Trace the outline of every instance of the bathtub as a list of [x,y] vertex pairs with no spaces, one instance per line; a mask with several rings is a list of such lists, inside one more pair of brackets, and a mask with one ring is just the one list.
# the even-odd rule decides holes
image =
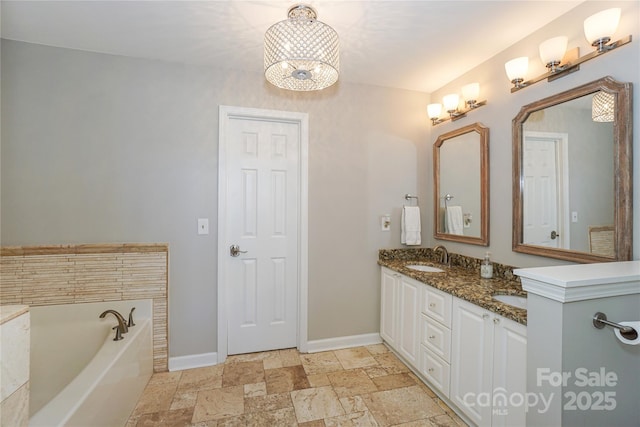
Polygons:
[[[152,341],[152,300],[136,300],[36,307],[31,307],[30,406],[29,426],[35,427],[40,426],[124,426],[153,372]],[[98,316],[107,309],[117,310],[127,319],[132,306],[136,308],[134,315],[135,326],[130,328],[121,341],[112,341],[116,334],[112,329],[118,322],[111,313],[101,320]]]

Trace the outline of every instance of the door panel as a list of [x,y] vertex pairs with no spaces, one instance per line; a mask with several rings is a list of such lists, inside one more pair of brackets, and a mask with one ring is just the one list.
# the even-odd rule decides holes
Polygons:
[[226,256],[228,306],[228,354],[234,354],[293,347],[297,344],[298,265],[299,173],[298,153],[300,140],[299,124],[255,119],[231,119],[228,126],[227,173],[227,186],[226,225],[228,245],[238,245],[241,252],[236,256]]

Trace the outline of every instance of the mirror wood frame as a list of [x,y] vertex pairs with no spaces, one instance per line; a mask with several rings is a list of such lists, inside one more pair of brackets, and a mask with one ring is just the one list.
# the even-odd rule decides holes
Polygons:
[[[633,228],[632,195],[632,84],[619,82],[609,76],[523,106],[512,122],[513,166],[513,222],[512,251],[582,263],[625,261],[632,259],[632,234]],[[569,249],[551,248],[523,243],[523,201],[524,181],[522,177],[522,156],[523,124],[532,113],[553,106],[594,93],[600,91],[616,95],[616,100],[613,131],[614,153],[614,238],[615,257],[608,257]]]
[[[434,237],[437,239],[484,246],[489,246],[489,128],[478,122],[441,135],[437,139],[433,146],[434,178]],[[449,234],[439,231],[441,228],[439,211],[440,207],[440,147],[448,140],[471,132],[475,132],[479,133],[480,173],[480,237]]]

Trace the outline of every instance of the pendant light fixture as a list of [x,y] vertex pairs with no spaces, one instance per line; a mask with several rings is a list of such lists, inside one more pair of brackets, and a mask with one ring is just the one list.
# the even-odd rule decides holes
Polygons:
[[613,122],[615,113],[615,97],[613,94],[602,91],[598,91],[592,98],[592,118],[594,122]]
[[288,9],[288,19],[279,22],[270,27],[265,33],[264,48],[264,60],[265,76],[268,81],[279,88],[297,91],[310,91],[323,89],[334,84],[338,80],[339,70],[339,39],[335,30],[329,26],[317,20],[317,12],[311,7],[304,4],[298,4]]

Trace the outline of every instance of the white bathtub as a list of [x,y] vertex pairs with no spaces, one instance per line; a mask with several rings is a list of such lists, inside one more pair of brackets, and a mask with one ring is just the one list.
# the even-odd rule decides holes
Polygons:
[[[35,307],[30,307],[31,321],[30,426],[96,426],[124,426],[153,372],[151,300],[137,300]],[[136,308],[134,315],[135,326],[130,328],[121,341],[112,341],[116,334],[111,328],[117,324],[116,317],[109,313],[103,320],[98,316],[107,309],[117,310],[127,319],[132,306]]]

